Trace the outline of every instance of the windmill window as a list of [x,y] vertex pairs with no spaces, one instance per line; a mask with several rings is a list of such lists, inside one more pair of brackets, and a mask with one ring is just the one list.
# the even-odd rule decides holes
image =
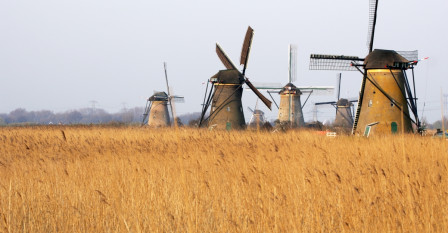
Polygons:
[[376,91],[374,89],[373,94],[376,94]]
[[227,111],[230,112],[230,107],[227,107]]
[[368,107],[371,107],[373,103],[372,104],[372,100],[369,100]]
[[394,103],[392,102],[390,102],[391,107],[394,107]]

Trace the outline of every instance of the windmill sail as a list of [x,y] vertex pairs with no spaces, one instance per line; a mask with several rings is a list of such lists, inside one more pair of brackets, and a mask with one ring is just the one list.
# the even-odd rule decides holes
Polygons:
[[309,69],[312,70],[329,70],[352,71],[357,71],[356,65],[362,65],[358,62],[365,60],[356,56],[333,55],[311,54],[310,59]]
[[245,73],[244,71],[247,66],[247,64],[250,52],[252,41],[254,33],[253,29],[249,26],[247,30],[243,45],[241,54],[240,63],[242,65],[245,67],[243,71],[243,75]]
[[143,112],[142,122],[142,126],[146,124],[149,117],[149,113],[151,108],[152,102],[148,99],[146,104],[144,114]]
[[175,117],[174,105],[172,100],[171,93],[171,88],[169,86],[167,72],[167,65],[165,61],[164,64],[164,69],[166,81],[168,96],[168,100],[170,104],[171,112],[173,119],[175,128],[176,126],[177,128],[177,123]]
[[376,24],[377,12],[378,4],[378,0],[370,0],[369,9],[369,22],[367,40],[367,44],[369,51],[369,53],[373,51],[373,45],[375,29]]
[[340,98],[340,93],[341,81],[341,77],[342,77],[341,73],[338,73],[337,76],[337,92],[336,90],[337,96],[337,100],[341,99]]
[[288,77],[288,82],[291,83],[296,81],[297,79],[297,46],[292,44],[290,44],[289,47],[289,54],[288,58],[289,58]]
[[231,60],[223,50],[219,44],[217,42],[216,45],[216,52],[219,58],[224,65],[227,69],[237,69],[233,62]]
[[175,102],[176,103],[185,103],[185,100],[183,96],[172,96],[171,101]]
[[[173,101],[175,100],[174,96],[170,96],[170,104],[171,110],[173,121],[175,127],[178,127],[177,116],[176,112],[175,103],[177,101]],[[173,93],[172,89],[170,87],[170,93]]]
[[253,86],[251,82],[250,82],[246,77],[245,82],[249,87],[266,106],[271,110],[271,108],[272,102],[260,93],[255,86]]

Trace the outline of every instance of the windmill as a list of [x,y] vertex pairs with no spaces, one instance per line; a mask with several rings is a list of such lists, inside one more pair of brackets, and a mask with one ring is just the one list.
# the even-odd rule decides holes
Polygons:
[[336,110],[336,117],[333,126],[338,127],[346,128],[350,128],[353,127],[353,103],[359,101],[357,100],[351,100],[344,98],[340,98],[341,76],[342,78],[341,73],[338,73],[337,76],[338,85],[337,86],[337,97],[336,101],[323,102],[319,102],[315,103],[315,106],[328,105],[332,105]]
[[[360,58],[356,56],[334,55],[324,55],[312,54],[310,57],[310,70],[343,70],[348,71],[357,70],[363,74],[363,78],[359,95],[358,104],[352,130],[352,134],[370,134],[372,126],[375,126],[375,132],[382,134],[395,133],[403,131],[408,132],[413,132],[412,122],[420,132],[421,126],[417,111],[417,102],[413,68],[418,62],[418,51],[412,51],[399,52],[392,50],[373,49],[375,29],[377,18],[378,0],[370,0],[368,39],[367,43],[369,54],[364,58]],[[409,80],[406,72],[409,68],[412,72],[412,79],[413,80]],[[413,119],[409,113],[409,108],[413,115]],[[412,81],[413,88],[412,90],[410,83]]]
[[266,119],[263,111],[259,110],[258,107],[258,98],[254,109],[251,109],[249,106],[248,109],[251,113],[252,111],[252,115],[249,121],[249,127],[251,128],[260,129],[266,123]]
[[[254,32],[250,25],[247,30],[241,53],[240,63],[243,67],[242,72],[238,71],[235,65],[228,57],[218,43],[216,45],[216,53],[226,68],[228,70],[221,70],[216,74],[210,78],[209,82],[212,83],[208,96],[207,97],[208,85],[207,86],[199,126],[203,126],[205,125],[219,129],[242,129],[246,127],[241,99],[242,95],[242,86],[245,82],[249,87],[261,100],[270,110],[271,106],[271,102],[256,89],[245,75],[250,51]],[[210,113],[208,117],[205,117],[205,115],[210,105],[211,105]]]
[[165,92],[156,91],[152,96],[148,98],[143,116],[142,125],[147,124],[152,127],[164,127],[171,126],[170,114],[168,110],[168,105],[170,106],[171,114],[174,124],[177,128],[177,119],[174,104],[174,102],[184,102],[184,97],[180,96],[176,96],[171,94],[171,89],[168,82],[167,67],[166,63],[164,61],[164,67],[165,77],[167,89],[167,93]]
[[[290,44],[288,50],[288,83],[283,86],[280,84],[258,84],[255,86],[259,89],[266,89],[273,100],[271,93],[276,92],[280,95],[280,104],[278,114],[278,119],[281,124],[290,124],[289,127],[301,127],[305,126],[303,114],[303,108],[312,93],[332,93],[335,87],[329,86],[296,86],[292,83],[297,80],[297,46]],[[309,94],[303,105],[301,103],[301,96],[304,92]]]

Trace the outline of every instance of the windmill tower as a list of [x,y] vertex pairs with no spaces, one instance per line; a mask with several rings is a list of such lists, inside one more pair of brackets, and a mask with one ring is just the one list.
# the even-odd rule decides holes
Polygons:
[[[168,109],[168,95],[164,92],[158,92],[154,93],[149,99],[148,97],[147,106],[145,112],[145,113],[146,117],[144,118],[148,117],[147,123],[149,126],[156,127],[166,127],[171,125],[170,116]],[[146,111],[147,112],[149,111],[149,117]]]
[[[280,102],[278,114],[278,119],[281,124],[289,124],[290,127],[301,127],[305,126],[305,123],[303,113],[303,109],[309,97],[312,93],[316,93],[325,94],[332,93],[335,87],[327,86],[300,86],[298,87],[293,84],[297,79],[297,46],[290,43],[288,50],[288,82],[285,86],[274,84],[260,84],[255,86],[259,89],[266,89],[270,95],[270,91],[276,91],[280,96]],[[304,93],[308,93],[308,96],[303,105],[302,106],[301,99],[301,95]]]
[[291,83],[286,84],[279,93],[280,95],[280,103],[278,115],[278,120],[282,123],[289,123],[291,127],[303,127],[305,123],[302,110],[302,106],[301,102],[300,97],[302,93],[295,85]]
[[288,58],[289,62],[288,75],[288,82],[282,89],[279,93],[280,95],[280,104],[278,114],[278,120],[282,123],[289,123],[291,127],[301,127],[305,124],[302,110],[302,106],[301,102],[300,97],[302,93],[292,82],[296,81],[297,77],[297,46],[293,45],[289,45],[289,54]]
[[[363,59],[355,56],[325,55],[311,54],[310,67],[311,70],[358,70],[363,74],[363,78],[358,101],[358,105],[352,131],[353,134],[369,134],[373,125],[375,133],[382,134],[388,134],[400,132],[413,132],[412,123],[416,125],[419,131],[421,127],[417,111],[417,100],[415,97],[415,89],[414,74],[412,71],[413,90],[405,70],[409,69],[413,70],[418,61],[418,51],[403,52],[399,52],[392,50],[383,50],[377,49],[373,50],[373,45],[378,5],[378,0],[370,0],[370,18],[367,43],[369,50],[367,57]],[[408,113],[410,107],[413,117]]]
[[337,94],[336,101],[323,102],[319,102],[315,103],[315,106],[328,105],[332,105],[336,110],[336,117],[333,126],[337,127],[348,128],[352,128],[354,120],[353,119],[353,115],[352,111],[354,102],[357,102],[357,100],[349,100],[345,98],[340,98],[341,77],[341,73],[337,73],[337,82],[338,80],[337,89]]
[[148,98],[147,102],[143,116],[142,125],[146,124],[152,127],[166,127],[171,126],[170,114],[168,108],[169,104],[171,111],[171,115],[175,126],[177,127],[177,119],[175,111],[174,102],[183,102],[185,97],[171,95],[171,89],[169,86],[167,72],[167,66],[165,62],[164,64],[165,77],[167,88],[168,95],[166,92],[155,92],[152,96]]
[[337,127],[350,128],[353,126],[353,115],[351,110],[353,106],[351,102],[346,99],[342,98],[341,98],[337,101],[336,106],[336,117],[333,126]]
[[[216,43],[216,51],[219,58],[227,69],[220,71],[212,77],[209,80],[212,85],[209,93],[204,100],[201,118],[199,125],[211,127],[218,129],[243,129],[246,127],[241,99],[242,97],[242,86],[245,82],[249,87],[262,101],[270,110],[271,106],[271,102],[258,91],[252,84],[245,75],[254,32],[252,28],[248,26],[241,54],[240,63],[243,67],[242,72],[238,71],[235,65],[228,57],[220,46]],[[210,113],[208,117],[205,117],[206,112],[211,104]],[[208,88],[207,85],[206,94]]]

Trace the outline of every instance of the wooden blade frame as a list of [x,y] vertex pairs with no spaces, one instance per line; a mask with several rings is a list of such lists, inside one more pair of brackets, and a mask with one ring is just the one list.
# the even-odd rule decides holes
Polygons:
[[141,125],[143,126],[148,118],[149,118],[149,114],[152,103],[149,99],[148,99],[146,104],[144,113],[143,114],[142,124]]
[[216,45],[216,52],[219,58],[227,69],[237,69],[235,65],[234,64],[221,47],[217,42]]
[[246,77],[245,82],[249,87],[257,96],[271,111],[271,108],[272,102],[259,92],[247,78]]
[[242,74],[243,74],[244,76],[247,65],[247,64],[249,57],[252,41],[254,33],[253,29],[249,26],[247,30],[243,45],[241,54],[240,63],[241,65],[245,65],[244,66]]
[[340,98],[340,94],[341,82],[341,78],[342,74],[340,73],[338,73],[337,76],[337,100],[336,100],[337,102]]

